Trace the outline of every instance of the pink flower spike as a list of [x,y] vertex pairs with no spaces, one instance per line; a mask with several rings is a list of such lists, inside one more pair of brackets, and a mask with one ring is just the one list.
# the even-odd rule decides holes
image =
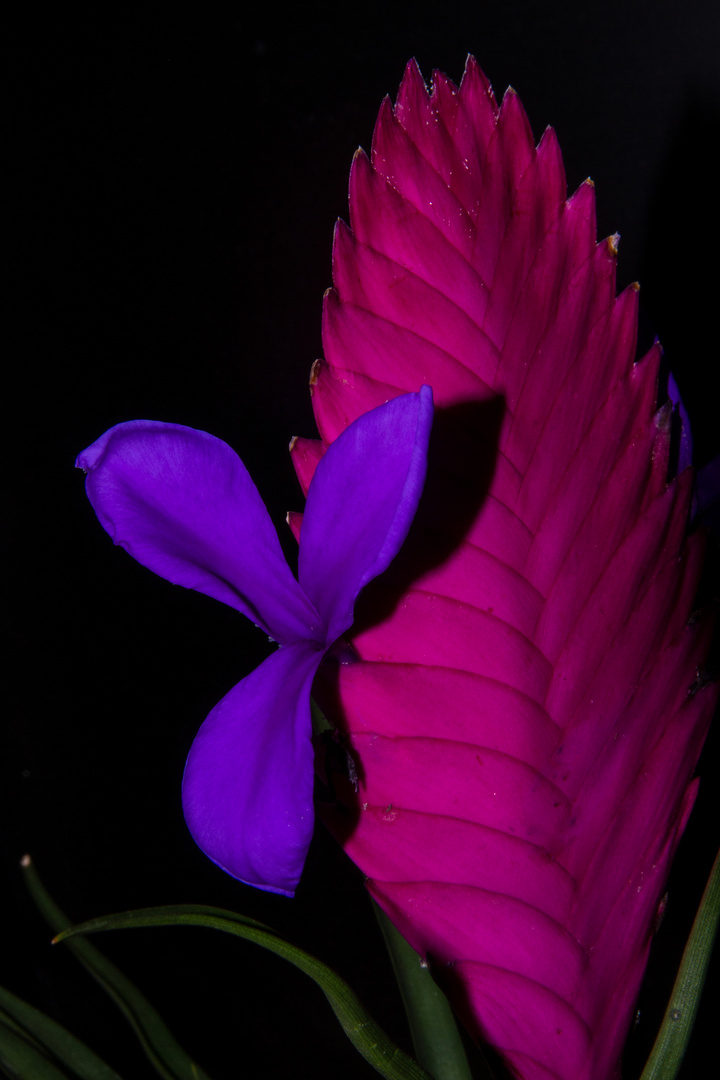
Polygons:
[[313,370],[311,391],[321,442],[295,441],[292,456],[304,489],[325,449],[357,416],[392,397],[432,384],[437,408],[425,492],[403,551],[389,572],[363,591],[350,641],[355,653],[325,659],[313,689],[357,767],[357,791],[344,776],[331,776],[337,801],[320,808],[323,819],[367,877],[369,890],[444,986],[473,1037],[490,1043],[519,1080],[608,1080],[617,1076],[669,866],[698,790],[693,775],[719,691],[700,678],[709,648],[713,614],[690,615],[702,566],[703,534],[687,534],[692,471],[671,475],[671,405],[657,398],[659,345],[636,363],[638,286],[616,295],[617,236],[596,242],[594,185],[588,180],[568,199],[557,137],[549,128],[536,148],[518,96],[509,89],[499,107],[486,78],[470,57],[460,87],[438,74],[429,92],[414,60],[406,68],[396,103],[382,102],[370,156],[357,152],[350,177],[350,227],[338,222],[333,249],[333,287],[324,297],[324,358]]

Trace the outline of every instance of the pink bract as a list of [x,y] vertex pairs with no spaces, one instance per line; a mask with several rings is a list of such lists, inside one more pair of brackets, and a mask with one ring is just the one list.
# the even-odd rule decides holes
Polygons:
[[499,107],[484,75],[470,57],[460,87],[436,72],[430,94],[414,61],[408,65],[394,108],[386,98],[376,124],[371,159],[358,150],[350,176],[350,227],[337,223],[332,278],[324,309],[324,358],[312,369],[312,396],[321,442],[296,439],[292,455],[305,490],[323,451],[354,418],[391,397],[431,384],[437,408],[426,491],[406,546],[387,574],[365,590],[351,640],[358,662],[324,664],[314,690],[357,764],[359,790],[335,776],[341,803],[323,816],[368,879],[368,889],[443,984],[472,1035],[491,1044],[522,1080],[605,1080],[616,1077],[668,869],[697,792],[693,773],[717,698],[717,687],[693,692],[709,646],[711,619],[690,616],[703,558],[703,534],[687,534],[690,470],[668,482],[670,408],[657,400],[658,345],[636,363],[638,286],[615,296],[616,237],[596,243],[594,188],[588,180],[569,198],[556,136],[548,128],[536,149],[519,97],[509,89]]

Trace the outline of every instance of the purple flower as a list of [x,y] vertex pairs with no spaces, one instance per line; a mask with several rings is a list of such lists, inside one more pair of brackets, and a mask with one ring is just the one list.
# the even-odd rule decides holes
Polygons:
[[79,456],[76,464],[87,472],[86,491],[104,529],[136,559],[171,582],[208,594],[242,612],[281,646],[254,671],[235,686],[209,714],[192,745],[183,780],[183,807],[188,826],[199,847],[224,870],[248,884],[292,896],[301,873],[313,830],[313,751],[311,741],[310,694],[314,675],[329,646],[352,626],[355,601],[362,587],[386,569],[405,540],[422,492],[433,412],[432,391],[426,385],[417,393],[406,394],[372,410],[350,425],[322,458],[308,493],[300,543],[298,581],[289,570],[267,510],[240,459],[227,444],[207,433],[177,425],[137,420],[113,427]]

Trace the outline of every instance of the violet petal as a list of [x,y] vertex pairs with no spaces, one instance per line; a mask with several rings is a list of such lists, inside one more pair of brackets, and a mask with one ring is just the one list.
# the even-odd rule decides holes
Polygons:
[[178,425],[150,421],[133,421],[112,427],[78,457],[76,464],[87,472],[86,491],[101,523],[112,538],[142,564],[174,583],[198,590],[235,607],[282,644],[305,639],[325,640],[325,629],[288,568],[270,517],[242,461],[228,445],[208,433]]
[[318,463],[307,497],[299,555],[299,582],[328,626],[328,645],[352,625],[355,599],[364,585],[385,570],[400,548],[412,523],[425,481],[428,444],[433,415],[432,390],[424,385],[419,392],[400,396],[360,417],[339,436]]
[[689,416],[681,396],[679,388],[671,370],[668,374],[668,395],[677,413],[679,423],[678,448],[678,459],[676,473],[680,473],[692,465],[693,451],[693,442],[691,426]]
[[324,650],[314,642],[302,641],[280,648],[235,687],[214,707],[197,734],[188,757],[183,780],[183,809],[189,829],[202,851],[225,871],[244,882],[264,890],[292,896],[299,880],[313,831],[313,755],[309,698],[312,682]]

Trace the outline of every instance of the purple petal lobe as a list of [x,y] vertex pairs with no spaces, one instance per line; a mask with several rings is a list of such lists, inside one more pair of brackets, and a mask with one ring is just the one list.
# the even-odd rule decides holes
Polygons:
[[300,877],[313,831],[313,755],[309,699],[312,682],[324,650],[314,642],[299,642],[280,648],[224,697],[205,720],[190,750],[183,779],[183,807],[187,824],[198,846],[221,868],[243,882],[265,890],[292,896]]
[[309,638],[324,642],[326,630],[289,570],[269,515],[244,465],[230,447],[210,434],[183,426],[149,421],[135,421],[114,426],[79,456],[76,464],[87,472],[87,493],[100,521],[113,540],[145,566],[174,583],[203,592],[239,610],[282,644]]
[[432,390],[424,385],[418,393],[404,394],[361,416],[336,439],[318,464],[308,494],[303,522],[299,559],[299,582],[328,626],[328,645],[352,625],[354,601],[364,585],[385,570],[400,548],[412,523],[425,481],[428,445],[433,413]]
[[676,474],[680,473],[692,464],[693,448],[692,434],[689,416],[682,400],[679,388],[672,372],[668,372],[668,395],[677,413],[679,422],[678,449],[678,460]]

